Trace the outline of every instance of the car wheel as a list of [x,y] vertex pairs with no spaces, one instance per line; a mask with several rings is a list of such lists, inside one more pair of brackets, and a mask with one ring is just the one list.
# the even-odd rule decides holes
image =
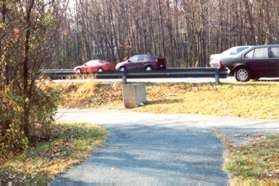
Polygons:
[[104,72],[105,71],[101,68],[100,68],[96,71],[100,73]]
[[121,72],[125,72],[126,71],[126,67],[120,67],[119,70]]
[[236,80],[242,82],[246,82],[250,80],[250,75],[249,71],[245,68],[240,68],[235,71],[235,76]]
[[145,69],[145,71],[149,72],[153,70],[151,66],[147,66]]

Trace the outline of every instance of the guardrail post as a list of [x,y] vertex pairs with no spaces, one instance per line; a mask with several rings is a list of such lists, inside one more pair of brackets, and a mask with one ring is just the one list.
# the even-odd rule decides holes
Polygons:
[[216,68],[215,71],[215,83],[218,84],[220,83],[220,73],[219,69]]
[[125,70],[122,75],[122,82],[123,84],[127,84],[127,72]]

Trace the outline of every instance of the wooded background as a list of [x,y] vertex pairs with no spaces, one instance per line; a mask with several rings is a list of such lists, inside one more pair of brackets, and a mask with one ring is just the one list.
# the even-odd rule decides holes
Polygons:
[[66,8],[68,6],[67,10],[57,12],[57,19],[59,19],[59,30],[53,40],[55,48],[52,62],[54,67],[71,67],[85,62],[90,59],[101,58],[110,60],[113,62],[118,62],[132,55],[142,53],[148,53],[161,56],[166,57],[168,61],[168,66],[182,67],[189,66],[208,66],[209,55],[213,53],[218,53],[230,47],[237,45],[245,45],[274,43],[279,42],[279,0],[62,0],[59,6]]

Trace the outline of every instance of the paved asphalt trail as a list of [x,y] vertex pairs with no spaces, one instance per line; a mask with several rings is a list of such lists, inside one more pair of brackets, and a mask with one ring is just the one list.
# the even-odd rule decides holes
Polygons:
[[223,158],[223,145],[208,129],[215,128],[225,133],[255,132],[260,131],[272,132],[279,131],[279,126],[277,121],[262,121],[225,117],[215,117],[191,115],[165,115],[145,113],[137,113],[121,111],[81,110],[61,110],[57,116],[59,121],[82,122],[89,122],[99,124],[107,129],[109,134],[104,146],[98,148],[94,155],[80,165],[74,167],[58,177],[51,185],[55,186],[74,185],[130,185],[198,185],[226,185],[228,180],[228,175],[222,170]]

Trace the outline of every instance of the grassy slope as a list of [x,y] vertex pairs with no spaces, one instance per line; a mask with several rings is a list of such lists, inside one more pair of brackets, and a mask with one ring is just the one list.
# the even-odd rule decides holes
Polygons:
[[229,154],[225,162],[225,167],[232,175],[241,179],[253,180],[257,179],[264,180],[268,183],[268,181],[279,184],[279,135],[273,135],[271,136],[262,136],[255,139],[251,143],[239,146],[233,146],[228,147]]
[[[139,110],[160,112],[165,113],[188,113],[212,115],[232,116],[248,117],[270,119],[279,119],[279,85],[261,84],[226,84],[221,86],[209,85],[192,86],[186,85],[177,85],[162,87],[157,87],[157,92],[152,91],[154,95],[150,95],[151,104],[144,108],[140,108]],[[160,92],[160,96],[156,93]],[[167,100],[165,103],[163,99]]]
[[[256,83],[236,84],[226,84],[222,85],[204,84],[193,85],[191,84],[147,84],[148,102],[146,106],[135,109],[133,111],[164,113],[179,113],[202,114],[208,115],[231,116],[247,117],[263,119],[279,119],[279,83],[268,83],[254,82]],[[50,84],[48,85],[60,90],[62,97],[60,107],[73,108],[115,108],[113,109],[123,108],[122,101],[121,84],[100,84],[93,82],[79,83],[70,83]]]
[[8,179],[12,179],[16,182],[23,182],[21,181],[30,182],[28,181],[37,182],[45,182],[51,179],[56,175],[64,171],[71,166],[80,162],[86,159],[92,152],[92,150],[104,140],[106,135],[104,130],[100,128],[93,125],[79,124],[58,124],[54,125],[53,134],[55,137],[49,142],[44,142],[32,145],[34,146],[28,149],[28,151],[21,155],[13,158],[12,159],[0,164],[0,180],[4,181],[4,180]]

